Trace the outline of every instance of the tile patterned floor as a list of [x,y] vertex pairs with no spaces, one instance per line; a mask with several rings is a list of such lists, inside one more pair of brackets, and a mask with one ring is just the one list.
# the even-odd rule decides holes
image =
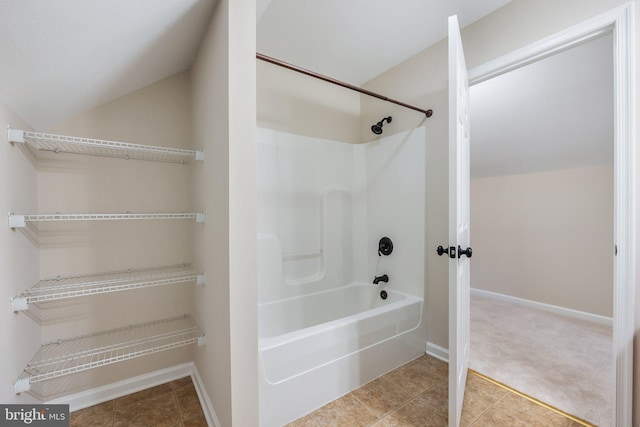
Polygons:
[[[447,387],[448,365],[430,356],[422,356],[291,423],[286,427],[388,427],[392,426],[421,427],[447,427]],[[75,427],[143,427],[191,427],[207,425],[193,384],[190,377],[185,378],[145,390],[72,413],[70,426]],[[583,425],[470,372],[467,381],[461,426],[468,427],[578,427]]]
[[206,427],[207,423],[194,386],[190,376],[181,379],[132,394],[78,411],[72,412],[70,416],[70,427],[187,427]]
[[[355,426],[364,427],[372,426],[379,427],[396,426],[447,427],[448,382],[447,364],[429,356],[422,356],[303,417],[287,425],[291,427]],[[467,381],[461,426],[478,427],[578,427],[583,425],[470,372]]]

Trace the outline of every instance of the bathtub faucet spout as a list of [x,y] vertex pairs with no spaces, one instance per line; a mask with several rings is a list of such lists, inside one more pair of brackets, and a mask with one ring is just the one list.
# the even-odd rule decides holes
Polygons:
[[373,281],[373,284],[378,284],[381,282],[383,282],[388,283],[389,279],[388,275],[386,274],[385,274],[381,276],[376,276]]

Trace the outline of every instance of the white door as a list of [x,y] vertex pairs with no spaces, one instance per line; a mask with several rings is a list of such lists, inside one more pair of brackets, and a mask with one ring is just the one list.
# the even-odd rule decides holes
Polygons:
[[449,427],[458,427],[460,423],[469,359],[470,297],[470,266],[471,249],[469,245],[469,187],[470,171],[469,108],[469,86],[457,16],[451,16],[449,20],[449,179],[449,398]]

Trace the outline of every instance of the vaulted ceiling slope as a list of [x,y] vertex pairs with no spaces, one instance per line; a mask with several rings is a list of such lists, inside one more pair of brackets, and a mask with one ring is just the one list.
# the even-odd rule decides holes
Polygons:
[[262,53],[329,76],[357,85],[363,84],[446,37],[448,16],[457,14],[462,27],[469,25],[510,2],[510,0],[301,0],[258,0],[257,50]]
[[613,35],[610,34],[470,87],[471,147],[471,175],[477,178],[583,167],[609,163],[613,161],[614,112],[613,79]]
[[136,90],[190,67],[210,20],[216,0],[103,0],[99,1],[71,0],[44,1],[40,0],[0,0],[0,100],[11,108],[35,129],[42,129],[57,122]]
[[[39,130],[189,68],[208,25],[216,0],[55,0],[0,0],[0,99],[34,128]],[[354,84],[362,84],[445,37],[447,16],[458,13],[462,26],[468,25],[506,4],[511,0],[352,0],[256,0],[258,24],[257,42],[259,51],[310,69],[339,78]]]

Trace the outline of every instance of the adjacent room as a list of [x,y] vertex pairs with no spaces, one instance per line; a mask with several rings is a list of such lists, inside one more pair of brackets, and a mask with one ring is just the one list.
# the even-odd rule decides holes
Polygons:
[[471,230],[475,251],[471,273],[471,368],[598,426],[611,426],[613,386],[612,344],[613,288],[613,88],[612,37],[610,33],[589,42],[471,87]]

